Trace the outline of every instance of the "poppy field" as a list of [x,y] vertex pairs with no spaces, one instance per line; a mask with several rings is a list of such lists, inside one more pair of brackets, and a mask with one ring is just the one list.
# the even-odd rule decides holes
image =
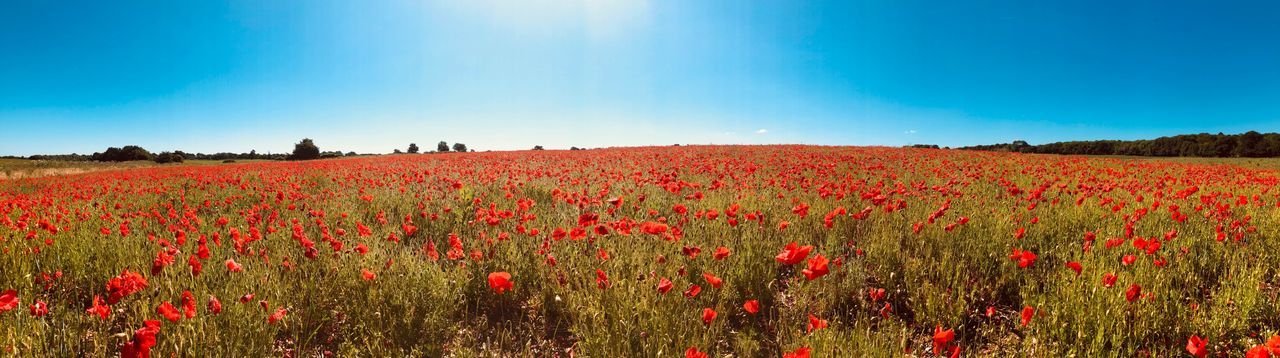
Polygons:
[[1274,169],[1212,161],[1171,161],[904,148],[788,146],[688,146],[614,149],[401,155],[311,161],[153,167],[0,181],[0,356],[558,356],[817,357],[881,356],[1280,357],[1280,179]]

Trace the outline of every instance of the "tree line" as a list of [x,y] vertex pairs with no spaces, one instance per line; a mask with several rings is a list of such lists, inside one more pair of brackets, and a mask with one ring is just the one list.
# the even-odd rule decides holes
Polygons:
[[[353,151],[344,152],[340,151],[322,151],[311,138],[305,138],[295,144],[293,152],[287,153],[275,153],[261,154],[253,150],[247,153],[236,153],[224,152],[211,154],[197,153],[188,153],[180,151],[153,153],[137,145],[131,145],[120,147],[110,147],[102,152],[96,152],[90,155],[72,154],[48,155],[34,155],[24,158],[32,160],[79,161],[121,162],[145,160],[160,163],[180,163],[186,160],[220,160],[226,162],[237,160],[306,160],[375,155],[377,154],[358,154]],[[451,147],[446,141],[439,141],[436,152],[465,152],[472,151],[464,143],[454,143]],[[420,149],[415,143],[411,143],[407,149],[408,153],[419,153]],[[397,148],[394,153],[403,153]]]
[[[468,147],[462,143],[455,143],[451,146],[445,141],[440,141],[437,145],[436,151],[441,153],[453,151],[454,152],[468,152]],[[399,149],[394,149],[392,154],[402,154],[406,153],[411,154],[418,154],[421,152],[419,146],[415,143],[410,143],[406,151],[402,151]],[[474,149],[469,151],[474,152]]]
[[1260,133],[1253,130],[1239,134],[1210,134],[1206,133],[1169,136],[1146,140],[1108,140],[1056,142],[1037,145],[1032,145],[1020,140],[1005,144],[981,145],[957,148],[968,150],[1002,151],[1030,153],[1081,155],[1111,155],[1173,157],[1273,157],[1280,156],[1280,133]]
[[305,138],[296,144],[293,153],[258,153],[255,149],[245,153],[222,152],[210,154],[200,153],[187,153],[179,150],[170,152],[153,153],[137,145],[131,145],[120,147],[110,147],[102,152],[98,152],[88,155],[78,154],[34,155],[26,157],[5,157],[7,158],[37,160],[64,161],[96,161],[103,162],[154,161],[158,163],[180,163],[186,160],[215,160],[227,162],[238,160],[303,160],[372,155],[373,154],[358,154],[353,151],[346,152],[336,151],[321,151],[310,138]]
[[[272,153],[262,154],[252,150],[247,153],[239,153],[223,152],[211,154],[199,153],[188,153],[180,151],[153,153],[137,145],[131,145],[120,147],[109,147],[104,151],[86,155],[78,154],[32,155],[27,157],[9,156],[0,156],[4,159],[27,159],[31,160],[119,162],[145,160],[161,163],[180,163],[186,160],[217,160],[228,162],[239,160],[305,160],[360,156],[370,156],[379,154],[358,154],[353,151],[346,152],[336,151],[321,151],[312,139],[305,138],[295,144],[294,150],[289,153]],[[439,141],[435,150],[429,153],[468,152],[476,152],[463,143],[455,143],[451,145],[446,141]],[[410,143],[405,150],[394,149],[392,154],[416,154],[423,153],[421,148],[415,143]],[[532,150],[543,150],[542,145],[537,145]],[[571,147],[570,150],[585,150],[585,148]]]

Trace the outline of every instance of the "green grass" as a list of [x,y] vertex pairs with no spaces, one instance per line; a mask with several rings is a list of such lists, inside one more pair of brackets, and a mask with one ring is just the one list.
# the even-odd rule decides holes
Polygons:
[[[20,291],[20,308],[0,314],[0,346],[20,355],[111,355],[165,300],[177,304],[184,289],[196,294],[200,308],[197,317],[163,325],[156,355],[224,356],[319,355],[329,351],[341,356],[672,356],[694,347],[717,356],[774,356],[808,346],[820,357],[930,355],[934,327],[953,328],[966,356],[1181,356],[1190,334],[1209,338],[1212,350],[1236,356],[1280,330],[1277,200],[1275,161],[1242,162],[1091,158],[909,149],[769,146],[761,147],[698,147],[400,156],[315,161],[150,167],[0,184],[0,228],[0,288]],[[94,295],[105,295],[105,282],[125,269],[144,272],[151,284],[141,293],[125,298],[106,322],[84,314]],[[816,246],[813,252],[842,263],[812,282],[799,273],[807,265],[783,266],[773,259],[790,241]],[[583,213],[595,213],[610,232],[584,240],[550,239],[555,228],[574,229]],[[161,246],[147,237],[173,241],[179,229],[188,235],[175,263],[154,276],[148,271]],[[201,275],[193,278],[185,262],[204,235],[211,254]],[[684,234],[676,242],[640,232],[639,223],[661,220]],[[498,295],[486,285],[488,273],[511,272],[515,289]],[[1173,229],[1177,234],[1152,255],[1137,250],[1132,239],[1162,237]],[[246,235],[254,227],[266,236],[239,253],[232,248],[231,229]],[[1014,248],[1036,252],[1035,264],[1023,269],[1007,257]],[[66,274],[47,291],[32,278],[57,269]],[[49,303],[51,315],[34,319],[25,310],[36,298]],[[826,228],[823,217],[840,206],[850,215],[872,207],[865,220],[841,214]],[[451,233],[462,239],[464,259],[447,258]],[[295,225],[318,251],[312,260],[292,234]],[[1153,296],[1128,303],[1124,291],[1136,283]],[[214,316],[203,308],[210,294],[221,299],[226,311]],[[810,314],[829,321],[829,328],[806,332]],[[290,311],[284,322],[268,324],[265,317],[282,306]],[[672,280],[675,289],[664,296],[655,291],[660,277]],[[1039,312],[1026,327],[1019,323],[1024,305]],[[950,199],[945,215],[912,231]],[[222,263],[231,258],[244,265],[244,272],[229,273]],[[704,282],[704,271],[725,280],[718,290]],[[1081,250],[1086,231],[1098,234],[1090,252]],[[751,299],[760,301],[760,313],[748,314],[741,305]],[[607,272],[611,286],[597,289],[596,270]],[[488,225],[489,208],[513,214]],[[1120,276],[1114,288],[1100,285],[1105,272]],[[708,326],[700,318],[704,307],[720,313]],[[680,295],[693,283],[704,288],[695,299]],[[710,257],[720,245],[733,251],[724,261]],[[60,227],[56,236],[38,228],[41,219]],[[1241,239],[1215,240],[1218,225]],[[1181,224],[1169,215],[1173,204],[1189,217]],[[736,203],[741,208],[732,227],[725,211]],[[344,242],[339,253],[321,238],[327,235]],[[867,291],[885,288],[886,298],[873,302]],[[1080,276],[1063,266],[1069,260],[1083,264]],[[806,217],[792,212],[801,202],[811,206]],[[1194,185],[1200,191],[1181,199],[1176,193]],[[681,253],[686,246],[702,249],[695,259]],[[361,280],[362,268],[377,273],[373,281]],[[428,242],[438,250],[438,261],[426,254]],[[256,298],[244,305],[235,299],[251,292]],[[118,229],[127,219],[131,234],[122,237]],[[370,236],[360,236],[357,222],[372,229]],[[1120,262],[1125,254],[1139,257],[1131,266]],[[609,198],[623,198],[622,206],[611,210]],[[1123,239],[1117,248],[1104,247],[1111,238]],[[714,221],[695,214],[717,210]],[[354,252],[357,243],[369,247],[367,255]],[[527,211],[519,209],[522,199],[535,202]],[[412,236],[404,232],[405,223],[419,228]],[[1028,194],[1047,185],[1038,199]],[[763,213],[758,222],[744,216]]]

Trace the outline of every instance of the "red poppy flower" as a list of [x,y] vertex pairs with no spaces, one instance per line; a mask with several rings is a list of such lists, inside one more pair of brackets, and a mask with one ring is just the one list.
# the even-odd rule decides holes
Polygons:
[[105,320],[109,317],[111,311],[109,306],[105,304],[101,296],[95,295],[93,299],[92,306],[85,311],[91,315],[96,315]]
[[819,253],[813,258],[808,260],[808,267],[801,272],[806,276],[807,280],[812,280],[825,275],[829,273],[828,262],[830,261]]
[[673,287],[672,282],[666,278],[660,278],[659,282],[657,286],[657,289],[660,294],[665,294],[669,292]]
[[697,256],[701,253],[701,249],[698,247],[683,247],[681,252],[692,259],[696,259]]
[[1137,284],[1132,284],[1128,289],[1125,294],[1126,299],[1128,302],[1132,302],[1140,298],[1141,294],[1141,287]]
[[1077,276],[1079,276],[1082,270],[1082,265],[1078,262],[1070,261],[1065,263],[1065,266],[1075,272]]
[[216,297],[211,295],[209,300],[207,304],[207,308],[210,313],[216,315],[221,313],[223,308],[221,303]]
[[1035,309],[1031,306],[1025,306],[1021,312],[1021,325],[1025,327],[1029,324],[1035,313]]
[[596,274],[596,282],[599,289],[605,289],[610,285],[607,275],[601,269],[597,269]]
[[723,281],[722,279],[713,275],[709,273],[703,273],[703,276],[707,283],[713,287],[718,289],[722,287]]
[[42,317],[48,314],[49,312],[48,308],[46,303],[42,301],[35,301],[29,308],[30,314],[35,317]]
[[229,260],[226,260],[225,264],[227,268],[230,272],[239,272],[243,271],[243,266],[236,262],[232,259],[227,259]]
[[376,279],[376,274],[372,272],[367,269],[362,268],[361,271],[362,279],[365,281],[371,281],[375,279]]
[[1102,283],[1104,287],[1109,288],[1113,287],[1117,280],[1118,276],[1112,273],[1105,273],[1103,276]]
[[147,279],[140,274],[124,270],[120,275],[109,280],[107,284],[108,295],[107,302],[111,304],[116,304],[122,298],[145,289],[148,285]]
[[873,288],[868,290],[868,295],[872,302],[876,302],[882,299],[886,296],[886,290],[883,288]]
[[693,298],[697,296],[702,290],[701,286],[696,284],[692,284],[687,290],[682,293],[687,298]]
[[708,354],[704,352],[699,351],[696,347],[691,347],[686,350],[685,355],[686,358],[707,358]]
[[788,265],[795,265],[805,260],[814,247],[812,246],[799,246],[798,243],[793,241],[784,247],[783,251],[775,257],[776,261]]
[[164,268],[170,265],[175,262],[176,258],[172,255],[165,251],[159,251],[157,255],[152,264],[151,274],[154,276],[160,274]]
[[156,311],[159,314],[167,320],[171,322],[175,322],[179,321],[182,317],[182,315],[171,303],[166,301],[159,306]]
[[812,314],[809,314],[808,317],[807,333],[811,333],[812,331],[828,327],[828,321],[826,320],[820,319]]
[[641,229],[644,233],[652,235],[659,235],[668,232],[668,226],[660,223],[650,221],[642,224]]
[[1280,356],[1280,334],[1276,335],[1272,335],[1264,345],[1271,349],[1273,355]]
[[0,313],[2,313],[13,309],[17,307],[19,303],[18,295],[16,290],[7,290],[0,294]]
[[716,260],[722,260],[730,256],[731,254],[730,250],[726,247],[721,246],[717,248],[713,254],[713,258]]
[[743,306],[744,310],[751,314],[756,314],[759,310],[759,304],[758,300],[749,300],[744,302]]
[[127,343],[121,346],[121,358],[150,357],[150,349],[156,345],[156,336],[160,331],[161,322],[158,320],[149,320],[144,322],[144,327],[136,330],[131,340]]
[[1026,251],[1019,249],[1015,248],[1009,258],[1017,262],[1017,265],[1021,268],[1026,268],[1032,266],[1037,258],[1036,254],[1030,251]]
[[949,329],[943,330],[940,324],[935,328],[935,332],[933,336],[933,349],[936,355],[941,356],[948,348],[955,339],[955,334],[953,329]]
[[704,308],[702,315],[702,319],[705,324],[710,324],[714,319],[717,315],[717,312],[710,308]]
[[188,260],[188,264],[192,273],[192,277],[198,277],[203,269],[203,264],[199,261],[195,255],[191,255]]
[[181,305],[185,318],[194,318],[196,314],[196,305],[193,294],[189,291],[184,291],[182,295]]
[[498,294],[503,294],[504,292],[513,288],[513,283],[511,280],[511,275],[506,272],[496,272],[488,274],[488,283],[490,288],[494,290]]
[[807,347],[801,347],[791,352],[787,352],[783,354],[783,358],[810,358],[811,349]]
[[1125,255],[1122,259],[1122,264],[1126,266],[1133,264],[1136,260],[1138,258],[1134,255]]
[[274,324],[278,322],[284,318],[288,313],[286,309],[283,308],[279,309],[268,317],[268,324]]
[[1248,350],[1245,355],[1246,358],[1272,358],[1271,350],[1267,346],[1263,345],[1258,345]]
[[1188,341],[1186,347],[1187,352],[1195,357],[1200,358],[1206,357],[1207,353],[1207,348],[1206,348],[1208,341],[1196,335],[1193,335],[1188,338]]

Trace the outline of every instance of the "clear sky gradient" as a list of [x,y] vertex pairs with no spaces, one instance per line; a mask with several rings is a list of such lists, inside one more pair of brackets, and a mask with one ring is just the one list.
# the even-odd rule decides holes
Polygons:
[[447,1],[85,1],[6,1],[0,4],[0,154],[88,153],[133,143],[154,150],[287,152],[300,137],[312,137],[322,149],[385,153],[413,142],[430,149],[440,140],[465,143],[477,150],[682,144],[791,143],[846,145],[936,144],[950,146],[1027,140],[1033,143],[1082,139],[1136,139],[1195,132],[1280,131],[1280,3],[1273,1],[821,1],[469,0]]

